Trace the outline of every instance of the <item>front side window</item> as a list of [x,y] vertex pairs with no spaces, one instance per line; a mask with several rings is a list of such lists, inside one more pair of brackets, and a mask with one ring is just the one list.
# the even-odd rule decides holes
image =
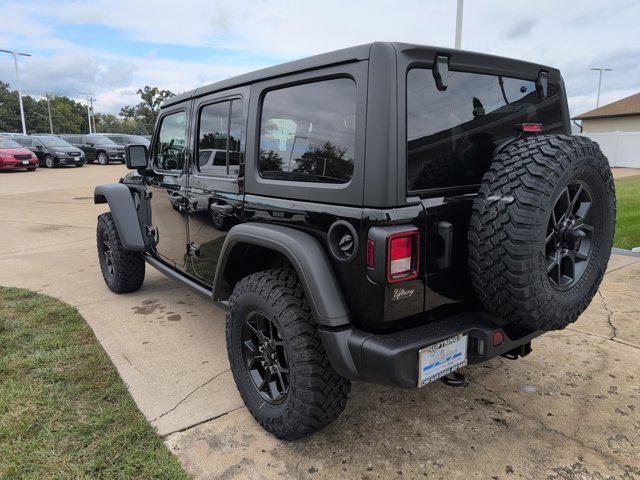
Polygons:
[[547,98],[540,98],[533,81],[490,75],[456,71],[449,71],[447,90],[437,90],[432,70],[421,68],[409,69],[407,79],[407,190],[412,191],[474,185],[480,183],[483,175],[489,167],[495,148],[516,134],[516,125],[523,123],[543,123],[546,132],[562,131],[562,110],[559,91],[556,85],[550,83]]
[[262,107],[259,154],[259,171],[262,178],[295,181],[334,183],[346,183],[352,178],[354,166],[356,108],[356,87],[353,80],[346,78],[338,78],[274,90],[267,93],[264,97]]
[[166,116],[162,118],[160,129],[155,147],[155,157],[154,162],[158,169],[172,171],[183,171],[186,145],[186,111],[180,111]]
[[200,112],[198,147],[198,169],[200,173],[207,175],[238,175],[239,167],[241,130],[242,120],[242,101],[238,99],[206,105]]

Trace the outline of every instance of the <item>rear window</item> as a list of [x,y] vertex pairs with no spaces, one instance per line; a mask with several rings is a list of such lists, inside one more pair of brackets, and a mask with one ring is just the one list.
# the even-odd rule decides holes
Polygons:
[[490,163],[495,148],[516,134],[515,125],[522,123],[542,123],[547,131],[563,131],[561,99],[557,86],[549,84],[547,98],[540,99],[533,81],[474,73],[449,71],[448,88],[440,92],[436,87],[431,69],[416,68],[409,70],[407,78],[407,191],[418,191],[439,188],[447,188],[479,184]]

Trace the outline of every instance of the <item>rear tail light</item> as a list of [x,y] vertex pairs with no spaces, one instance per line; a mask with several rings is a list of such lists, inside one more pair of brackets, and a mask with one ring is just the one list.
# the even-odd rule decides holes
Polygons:
[[393,234],[388,237],[388,260],[387,277],[389,282],[396,282],[410,280],[417,277],[418,273],[419,249],[419,234],[417,230],[406,232],[402,232]]
[[543,128],[543,125],[539,123],[523,123],[521,127],[523,133],[531,133],[542,132]]

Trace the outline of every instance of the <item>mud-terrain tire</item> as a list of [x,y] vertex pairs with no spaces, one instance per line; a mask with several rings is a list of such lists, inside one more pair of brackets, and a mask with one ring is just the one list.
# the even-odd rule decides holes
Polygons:
[[107,212],[98,216],[97,233],[97,247],[100,266],[104,280],[110,290],[116,293],[127,293],[136,291],[142,286],[145,275],[145,263],[141,253],[125,250],[122,245],[111,213]]
[[599,287],[607,266],[614,234],[616,209],[614,185],[609,165],[597,144],[585,137],[562,135],[536,135],[517,140],[498,153],[483,178],[479,194],[474,203],[468,236],[469,244],[469,267],[474,289],[484,307],[504,321],[532,329],[549,330],[561,329],[575,321],[588,305]]
[[[350,383],[335,372],[326,354],[320,338],[298,277],[293,269],[277,268],[256,273],[244,278],[236,285],[230,298],[226,321],[226,340],[229,359],[235,382],[245,404],[258,423],[266,430],[278,438],[286,440],[298,439],[321,429],[336,419],[344,410],[350,389]],[[271,388],[260,391],[260,385],[266,377],[266,366],[250,361],[252,357],[263,359],[268,346],[269,333],[274,340],[276,356],[271,367],[278,367],[277,371],[288,371],[284,377],[273,373],[274,383],[273,391],[281,395],[270,396]],[[257,334],[257,330],[263,332],[263,344]],[[263,349],[258,352],[258,345]]]

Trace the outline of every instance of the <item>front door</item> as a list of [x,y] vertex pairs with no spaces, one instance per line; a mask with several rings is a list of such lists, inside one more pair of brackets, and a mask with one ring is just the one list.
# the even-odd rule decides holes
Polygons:
[[177,268],[184,269],[185,265],[187,245],[187,213],[188,205],[186,201],[187,173],[185,162],[188,157],[187,143],[188,133],[189,109],[183,105],[164,112],[159,122],[151,152],[151,163],[154,174],[145,176],[145,183],[151,194],[151,224],[155,231],[156,245],[156,254],[162,259]]
[[193,136],[193,155],[190,167],[188,196],[189,248],[190,253],[186,271],[200,281],[212,286],[220,253],[228,228],[238,222],[242,211],[243,193],[240,180],[242,176],[241,166],[244,147],[246,110],[249,88],[230,91],[196,100],[194,107]]

